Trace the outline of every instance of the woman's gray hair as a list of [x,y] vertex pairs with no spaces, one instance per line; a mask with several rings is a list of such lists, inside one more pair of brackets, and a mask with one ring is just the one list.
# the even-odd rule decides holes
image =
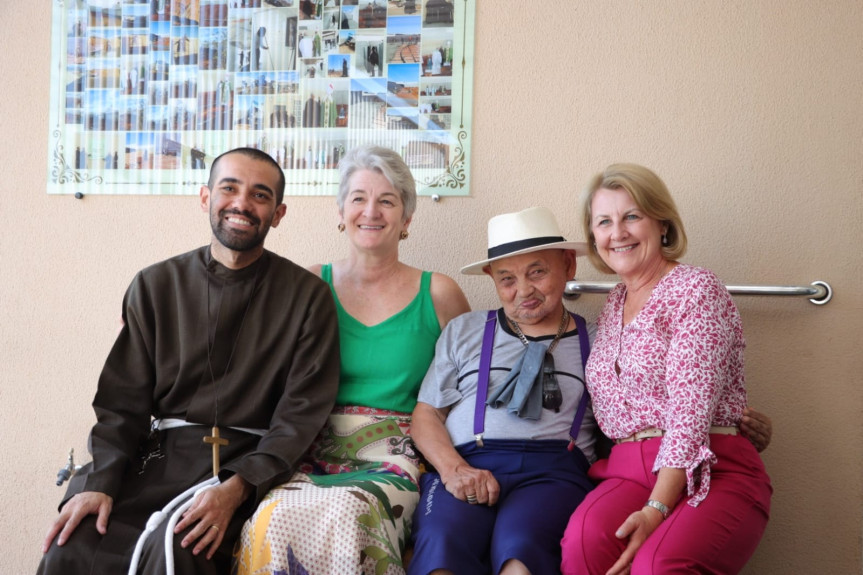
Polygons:
[[416,208],[417,198],[415,181],[409,168],[401,157],[394,151],[388,148],[371,144],[366,144],[351,149],[339,161],[340,180],[337,201],[339,212],[343,213],[344,206],[349,190],[349,183],[352,176],[359,170],[368,170],[377,172],[384,176],[387,180],[400,195],[404,208],[403,221],[409,219],[413,214]]

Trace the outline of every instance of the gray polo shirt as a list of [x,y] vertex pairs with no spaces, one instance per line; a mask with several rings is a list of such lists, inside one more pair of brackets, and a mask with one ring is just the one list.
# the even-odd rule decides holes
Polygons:
[[[473,429],[479,365],[487,311],[478,311],[464,314],[450,321],[438,340],[434,359],[424,379],[417,400],[437,408],[452,406],[445,423],[454,446],[475,441]],[[563,402],[558,413],[543,408],[540,420],[524,419],[508,412],[506,407],[496,408],[485,407],[484,439],[502,439],[569,440],[569,433],[578,404],[585,389],[579,339],[576,329],[564,334],[553,353],[557,378],[563,395]],[[504,382],[512,367],[525,351],[525,346],[506,324],[502,310],[498,310],[489,381],[489,394]],[[595,458],[594,450],[596,423],[589,403],[575,443],[592,463]],[[549,345],[555,336],[528,339]],[[594,324],[588,324],[589,337],[593,340],[596,330]]]

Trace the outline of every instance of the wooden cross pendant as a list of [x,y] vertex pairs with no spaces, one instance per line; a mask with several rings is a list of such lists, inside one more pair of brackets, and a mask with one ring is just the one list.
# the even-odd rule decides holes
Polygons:
[[212,429],[212,436],[205,436],[202,440],[206,443],[212,444],[213,474],[214,477],[217,477],[220,469],[220,463],[219,452],[220,446],[229,444],[228,440],[220,437],[218,427],[214,426]]

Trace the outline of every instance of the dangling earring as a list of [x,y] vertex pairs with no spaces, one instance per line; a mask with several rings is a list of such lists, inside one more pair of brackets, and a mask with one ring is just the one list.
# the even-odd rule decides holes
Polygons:
[[406,230],[402,230],[399,235],[400,240],[404,240],[408,238],[409,234],[410,233]]
[[343,223],[339,223],[337,227],[340,233],[345,231],[345,224]]
[[668,242],[669,243],[666,235],[664,233],[661,237],[661,241],[663,246],[668,246]]

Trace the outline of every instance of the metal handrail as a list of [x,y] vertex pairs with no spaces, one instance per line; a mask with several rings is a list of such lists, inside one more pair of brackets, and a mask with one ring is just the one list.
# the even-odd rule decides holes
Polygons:
[[[809,286],[770,286],[748,285],[726,285],[727,290],[733,295],[768,296],[808,296],[810,302],[817,305],[823,305],[830,301],[834,292],[828,283],[819,280],[814,282]],[[582,294],[608,293],[618,283],[614,282],[584,281],[574,281],[567,282],[565,293],[565,297],[572,299],[578,298]]]

